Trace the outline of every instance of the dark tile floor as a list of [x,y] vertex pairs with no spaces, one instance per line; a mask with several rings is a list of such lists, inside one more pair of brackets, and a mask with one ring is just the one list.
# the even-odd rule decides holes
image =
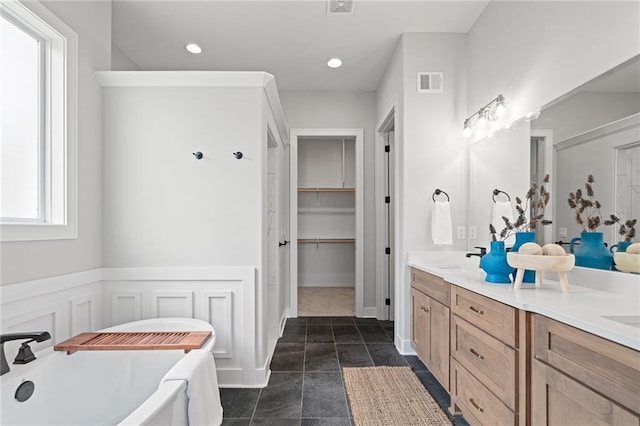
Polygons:
[[[341,367],[362,366],[411,366],[426,388],[446,412],[450,402],[449,396],[419,359],[415,356],[401,356],[393,345],[393,322],[349,317],[302,317],[288,319],[282,338],[278,341],[271,364],[271,377],[267,387],[260,389],[221,389],[221,396],[224,413],[223,425],[326,426],[345,426],[353,424],[341,374]],[[468,425],[462,417],[451,417],[454,425]]]

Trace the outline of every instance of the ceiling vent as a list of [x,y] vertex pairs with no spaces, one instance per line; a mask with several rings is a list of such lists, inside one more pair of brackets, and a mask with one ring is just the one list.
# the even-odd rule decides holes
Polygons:
[[329,15],[352,14],[354,9],[354,0],[327,0],[327,14]]
[[443,72],[417,72],[417,93],[443,93],[443,87],[444,83],[443,78]]

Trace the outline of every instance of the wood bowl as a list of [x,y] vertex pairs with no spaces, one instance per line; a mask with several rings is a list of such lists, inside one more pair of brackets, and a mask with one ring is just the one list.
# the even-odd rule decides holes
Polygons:
[[509,252],[507,255],[507,262],[512,268],[540,271],[563,272],[569,272],[575,265],[575,256],[572,254],[559,255],[555,256],[549,255],[529,255]]
[[514,285],[515,288],[521,288],[525,270],[532,270],[536,271],[536,287],[542,286],[543,272],[558,272],[561,287],[563,292],[569,292],[569,285],[566,273],[575,267],[575,257],[573,254],[557,255],[532,255],[508,252],[507,255],[507,261],[510,266],[517,269]]
[[614,261],[616,269],[617,269],[623,272],[629,272],[640,273],[640,254],[631,253],[623,252],[614,252]]

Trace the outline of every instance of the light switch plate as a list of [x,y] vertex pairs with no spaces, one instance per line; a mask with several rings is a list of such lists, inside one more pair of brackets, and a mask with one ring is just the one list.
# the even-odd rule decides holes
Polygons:
[[463,226],[458,226],[457,229],[457,239],[465,239],[466,237],[465,227]]
[[564,237],[565,239],[568,235],[568,231],[566,227],[559,227],[558,231],[559,233],[559,237]]

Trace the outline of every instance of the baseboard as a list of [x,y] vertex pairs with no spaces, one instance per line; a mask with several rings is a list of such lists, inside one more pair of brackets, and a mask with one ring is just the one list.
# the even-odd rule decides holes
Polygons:
[[401,355],[416,355],[416,353],[412,345],[410,340],[406,340],[400,339],[396,336],[395,340],[395,344],[398,351]]
[[375,307],[364,307],[362,313],[362,317],[367,318],[376,318],[377,316],[377,308]]

